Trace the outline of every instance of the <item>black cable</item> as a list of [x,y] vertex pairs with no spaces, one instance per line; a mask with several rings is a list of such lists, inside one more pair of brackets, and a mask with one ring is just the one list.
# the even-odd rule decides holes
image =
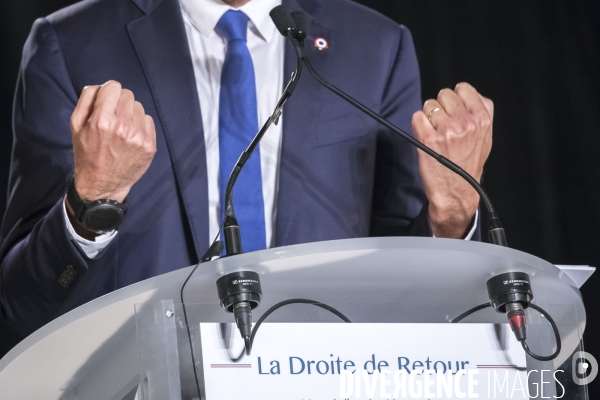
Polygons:
[[250,346],[252,347],[258,329],[266,318],[272,313],[278,309],[286,305],[293,304],[311,304],[329,311],[334,314],[347,323],[351,323],[351,321],[343,314],[337,310],[332,307],[320,302],[312,300],[306,299],[290,299],[278,303],[265,312],[257,322],[253,328],[252,333],[250,339]]
[[[529,303],[529,307],[530,307],[542,314],[547,318],[553,330],[557,347],[555,352],[549,356],[540,356],[530,351],[530,350],[525,340],[521,340],[521,344],[525,352],[531,357],[540,361],[550,361],[556,358],[560,353],[562,345],[559,331],[557,326],[555,322],[549,314],[540,307],[532,303]],[[473,313],[491,306],[491,303],[484,303],[473,308],[460,315],[456,318],[450,321],[453,323],[456,323]]]
[[531,356],[531,357],[540,361],[550,361],[554,359],[558,356],[561,351],[561,341],[560,334],[558,330],[557,326],[551,316],[545,311],[540,307],[530,302],[529,306],[545,316],[548,320],[553,330],[555,338],[556,344],[556,351],[552,355],[548,356],[540,356],[535,354],[531,352],[525,340],[521,341],[522,346],[526,353]]
[[199,398],[200,399],[202,398],[197,373],[195,362],[195,358],[193,350],[193,346],[191,338],[191,334],[188,321],[186,308],[184,298],[183,296],[185,287],[199,266],[205,262],[210,261],[211,257],[207,257],[207,254],[211,252],[216,243],[222,229],[223,225],[222,224],[219,232],[216,237],[206,254],[202,258],[199,263],[197,263],[185,280],[180,290],[180,298],[183,309],[184,318],[187,331],[187,335],[190,347],[190,352],[192,360],[193,369],[196,386]]
[[418,148],[435,159],[448,168],[465,179],[478,193],[481,197],[487,208],[490,214],[496,215],[494,207],[488,195],[474,178],[459,166],[420,142],[411,135],[386,120],[378,114],[374,112],[364,105],[333,85],[324,80],[316,71],[307,57],[304,61],[310,73],[319,83],[357,108],[369,116]]
[[192,358],[192,362],[195,381],[196,386],[199,398],[200,399],[202,398],[198,378],[195,362],[195,358],[193,350],[193,344],[191,338],[191,334],[188,322],[185,304],[183,301],[183,287],[182,290],[181,295],[182,299],[182,303],[185,321],[187,331],[187,335],[190,347],[190,353]]
[[318,301],[306,299],[289,299],[276,304],[266,311],[256,323],[253,327],[249,343],[245,342],[245,347],[237,358],[229,358],[233,362],[238,362],[243,358],[245,354],[249,355],[253,345],[254,339],[259,328],[268,316],[281,307],[291,304],[310,304],[324,309],[336,315],[346,323],[351,323],[351,320],[339,311],[332,307]]
[[193,346],[191,338],[191,334],[188,321],[186,308],[184,299],[183,295],[185,287],[199,266],[205,262],[210,261],[212,258],[211,252],[212,253],[216,251],[220,254],[222,250],[220,252],[218,244],[217,246],[218,239],[223,228],[223,222],[213,242],[207,251],[203,256],[200,261],[194,267],[190,273],[185,280],[180,290],[180,298],[183,309],[184,318],[187,331],[187,335],[190,347],[190,352],[192,360],[193,369],[195,381],[199,399],[201,399],[201,393],[197,373],[195,362],[195,358],[193,350]]
[[479,305],[465,312],[449,322],[453,323],[457,323],[468,316],[478,311],[486,308],[491,306],[491,304],[489,303],[486,303]]

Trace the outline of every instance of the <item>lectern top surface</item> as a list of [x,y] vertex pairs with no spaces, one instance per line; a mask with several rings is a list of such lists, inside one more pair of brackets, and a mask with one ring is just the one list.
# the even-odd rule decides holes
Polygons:
[[[314,243],[271,249],[218,260],[200,266],[189,283],[185,296],[187,303],[218,304],[215,282],[223,274],[238,270],[251,270],[260,273],[264,296],[261,305],[255,312],[255,319],[271,305],[283,300],[297,297],[314,299],[333,305],[352,304],[363,310],[352,317],[357,322],[445,322],[469,308],[487,301],[485,282],[492,276],[509,271],[526,272],[531,276],[535,302],[549,311],[561,326],[565,352],[575,347],[585,326],[585,311],[578,288],[571,279],[550,263],[520,251],[482,243],[457,240],[425,238],[367,238]],[[69,398],[65,393],[78,393],[79,398],[115,398],[138,378],[139,367],[134,316],[136,306],[152,305],[166,298],[178,302],[181,285],[190,271],[190,267],[141,282],[100,298],[72,311],[43,327],[22,342],[0,361],[0,393],[13,395],[6,398],[39,398],[50,399]],[[505,322],[505,317],[489,310],[474,315],[469,322]],[[204,320],[229,321],[230,317],[216,308],[215,314],[203,316]],[[100,397],[91,393],[104,393]]]

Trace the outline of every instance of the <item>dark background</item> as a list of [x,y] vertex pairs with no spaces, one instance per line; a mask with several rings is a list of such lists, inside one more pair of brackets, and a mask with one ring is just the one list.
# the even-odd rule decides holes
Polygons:
[[[483,94],[494,100],[496,108],[493,151],[486,167],[484,183],[503,221],[511,247],[530,253],[556,264],[578,264],[600,266],[600,178],[600,165],[597,154],[600,147],[600,2],[596,0],[584,1],[549,0],[525,1],[496,0],[492,1],[378,0],[359,0],[365,4],[409,27],[413,35],[421,68],[424,99],[435,97],[441,88],[454,86],[461,81],[470,82]],[[0,210],[4,210],[12,138],[11,123],[12,100],[22,47],[34,19],[73,3],[68,0],[1,0],[0,5]],[[600,322],[598,308],[600,295],[596,293],[600,279],[599,272],[581,289],[589,316],[585,335],[586,349],[600,359]],[[0,330],[0,356],[6,351],[12,340],[11,334]],[[597,381],[590,387],[590,399],[600,393]]]

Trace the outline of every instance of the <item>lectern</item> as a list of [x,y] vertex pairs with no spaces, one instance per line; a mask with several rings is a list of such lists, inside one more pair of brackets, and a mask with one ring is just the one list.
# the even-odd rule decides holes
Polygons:
[[[190,280],[184,293],[187,315],[186,325],[180,298],[180,289],[192,266],[135,284],[81,306],[38,330],[18,345],[0,361],[0,397],[8,399],[132,399],[136,396],[141,399],[192,399],[198,397],[192,362],[193,353],[199,387],[204,390],[209,384],[202,353],[202,325],[221,324],[224,339],[232,337],[232,317],[219,306],[215,283],[222,275],[235,271],[254,271],[260,274],[264,296],[260,305],[254,312],[255,321],[272,305],[289,298],[302,298],[320,301],[338,309],[354,323],[367,324],[376,333],[378,324],[430,324],[439,326],[471,308],[487,301],[486,280],[503,272],[518,271],[529,274],[534,294],[533,302],[547,311],[557,323],[562,341],[562,352],[553,362],[540,362],[527,358],[522,368],[552,371],[570,366],[574,353],[582,350],[582,337],[586,322],[586,314],[578,287],[568,273],[537,257],[511,249],[477,242],[428,238],[367,238],[314,243],[271,249],[217,260],[201,265]],[[293,305],[269,316],[268,322],[333,324],[340,330],[339,319],[321,309],[304,305]],[[535,311],[527,309],[529,346],[537,354],[551,354],[555,348],[554,338],[547,320]],[[506,324],[506,316],[487,308],[468,317],[459,324]],[[585,387],[569,382],[571,371],[567,370],[562,386],[568,391],[564,398],[586,399]],[[249,364],[243,360],[229,363],[233,368]],[[277,398],[286,399],[286,393]]]

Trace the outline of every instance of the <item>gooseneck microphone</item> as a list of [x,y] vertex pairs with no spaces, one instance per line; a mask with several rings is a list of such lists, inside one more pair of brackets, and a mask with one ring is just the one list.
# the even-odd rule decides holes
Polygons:
[[[295,45],[298,60],[297,67],[276,106],[273,113],[267,120],[263,126],[251,142],[246,150],[241,154],[234,167],[231,173],[227,184],[224,198],[225,212],[225,218],[223,224],[223,228],[225,240],[225,247],[227,256],[239,254],[243,253],[241,240],[240,229],[236,218],[232,201],[234,186],[240,173],[264,135],[273,123],[278,124],[284,105],[293,93],[301,76],[303,64],[302,60],[305,56],[304,52],[299,52],[299,48]],[[296,31],[294,21],[289,13],[284,10],[276,8],[270,14],[277,28],[281,34],[295,41]],[[221,232],[214,240],[217,241]]]
[[[226,208],[225,219],[223,224],[226,252],[228,256],[242,253],[240,229],[236,219],[232,201],[233,188],[242,169],[251,156],[254,150],[268,129],[273,123],[277,124],[282,113],[283,107],[294,91],[300,78],[303,67],[303,61],[306,56],[304,49],[300,43],[306,37],[304,16],[295,16],[300,28],[298,30],[294,17],[281,5],[271,10],[270,16],[279,32],[290,39],[293,43],[297,58],[297,68],[285,89],[272,114],[254,138],[248,147],[240,156],[229,178],[224,198]],[[228,274],[218,279],[216,283],[220,304],[226,311],[234,314],[236,324],[244,341],[244,352],[238,357],[231,361],[238,361],[244,354],[251,355],[252,343],[258,328],[266,316],[284,305],[298,303],[306,303],[315,305],[329,310],[348,322],[350,321],[335,309],[316,301],[303,299],[294,299],[282,302],[277,304],[265,313],[254,329],[252,329],[252,310],[258,306],[262,297],[259,275],[251,271],[241,271]],[[219,235],[203,259],[209,260],[218,248],[215,244],[218,240]]]
[[[221,254],[224,248],[223,242],[219,240],[222,230],[224,235],[226,252],[227,256],[239,254],[243,252],[239,225],[236,218],[232,201],[233,189],[241,171],[251,156],[254,150],[266,132],[272,124],[278,124],[284,105],[292,95],[300,78],[303,67],[302,59],[305,55],[295,46],[298,60],[296,69],[285,88],[272,114],[253,139],[248,147],[239,157],[229,177],[224,198],[225,216],[218,232],[209,248],[192,270],[182,285],[180,295],[190,348],[192,363],[198,396],[202,398],[196,368],[191,336],[183,293],[187,284],[201,264],[210,261]],[[258,291],[254,291],[254,296],[248,294],[226,295],[228,292],[225,277],[232,278],[231,274],[221,278],[217,282],[217,288],[221,305],[227,310],[234,313],[236,324],[245,342],[245,349],[248,354],[251,348],[249,333],[252,325],[252,309],[258,306],[262,293],[259,280],[256,275]],[[289,13],[275,14],[276,24],[281,33],[291,38],[295,38],[296,34],[294,22]]]
[[[217,281],[217,289],[220,301],[225,310],[234,314],[236,324],[245,342],[245,351],[248,356],[251,350],[250,340],[252,329],[252,310],[259,305],[262,293],[258,274],[248,271],[231,273],[222,277]],[[240,230],[235,214],[232,199],[234,186],[243,167],[250,158],[256,147],[266,132],[273,123],[278,124],[284,105],[294,92],[302,72],[302,59],[305,55],[297,50],[297,68],[285,89],[272,114],[254,138],[248,147],[240,156],[229,178],[224,198],[224,202],[226,209],[225,220],[223,225],[226,253],[230,256],[243,253]],[[276,9],[271,11],[270,15],[281,34],[295,41],[296,31],[294,21],[289,13],[281,9]]]
[[[289,32],[281,33],[291,39],[297,54],[299,50],[295,48],[300,47],[303,54],[302,60],[312,76],[323,86],[347,102],[427,154],[449,169],[463,178],[477,191],[484,203],[488,211],[488,234],[491,243],[503,246],[507,246],[505,233],[490,198],[478,182],[469,174],[459,166],[422,143],[417,140],[412,136],[382,117],[378,114],[338,88],[328,82],[319,75],[312,65],[308,57],[304,51],[304,45],[303,41],[306,36],[305,17],[302,12],[297,11],[289,15],[296,26],[293,38]],[[283,14],[287,10],[282,6],[278,6],[272,12],[278,9],[277,14]]]

